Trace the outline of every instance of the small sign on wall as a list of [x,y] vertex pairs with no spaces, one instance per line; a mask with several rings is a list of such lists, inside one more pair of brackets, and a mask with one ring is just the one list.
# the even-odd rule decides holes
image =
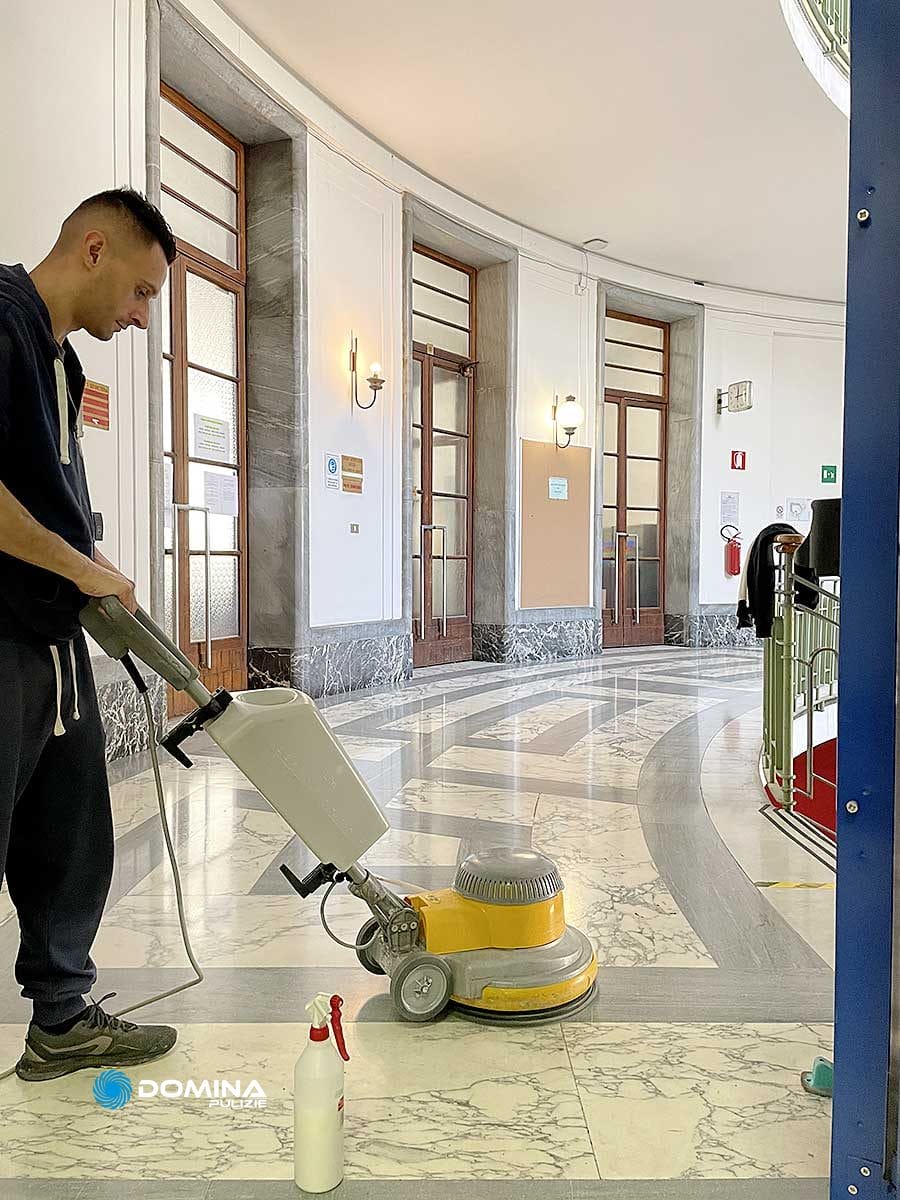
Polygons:
[[363,479],[356,476],[342,475],[342,491],[354,494],[362,494],[363,488]]
[[837,465],[823,465],[821,467],[821,484],[837,484]]
[[731,450],[731,469],[743,471],[746,470],[747,455],[745,450]]
[[336,453],[328,452],[325,455],[324,471],[325,477],[325,485],[327,490],[340,490],[340,469],[339,471],[340,458]]
[[567,501],[568,499],[568,477],[549,477],[549,499]]
[[109,430],[110,426],[109,385],[86,379],[82,396],[82,405],[81,409],[83,422],[93,428]]
[[811,522],[812,516],[811,500],[809,498],[789,497],[786,500],[786,519],[790,522],[797,522],[802,523]]

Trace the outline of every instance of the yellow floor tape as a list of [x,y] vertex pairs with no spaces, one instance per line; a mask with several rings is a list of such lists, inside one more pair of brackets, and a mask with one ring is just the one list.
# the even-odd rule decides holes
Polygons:
[[759,888],[805,889],[826,889],[833,890],[835,887],[835,882],[791,882],[765,881],[759,881],[754,884]]

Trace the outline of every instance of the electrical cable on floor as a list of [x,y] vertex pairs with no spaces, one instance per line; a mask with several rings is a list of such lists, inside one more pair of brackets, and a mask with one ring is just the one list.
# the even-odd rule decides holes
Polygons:
[[[165,799],[159,763],[152,706],[146,685],[138,686],[147,720],[150,753],[162,828],[174,879],[177,907],[183,943],[196,977],[184,983],[110,1014],[116,1017],[120,1017],[197,985],[204,979],[204,973],[194,955],[187,930],[181,880],[171,836],[165,806]],[[348,943],[337,936],[329,927],[325,913],[326,904],[338,881],[333,881],[324,894],[320,907],[320,919],[325,932],[331,939],[344,948],[357,951],[364,950],[374,942],[381,932],[378,926],[365,942]],[[381,882],[398,884],[415,892],[415,885],[381,878]],[[15,1064],[0,1075],[0,1081],[15,1073]],[[136,682],[138,677],[136,669],[128,672]]]

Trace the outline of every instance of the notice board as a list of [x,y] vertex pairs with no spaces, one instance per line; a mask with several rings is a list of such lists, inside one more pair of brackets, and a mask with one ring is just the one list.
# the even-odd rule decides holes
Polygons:
[[561,451],[554,444],[521,439],[521,483],[520,506],[521,536],[520,607],[529,608],[590,605],[591,585],[590,575],[592,450],[588,447],[570,446]]

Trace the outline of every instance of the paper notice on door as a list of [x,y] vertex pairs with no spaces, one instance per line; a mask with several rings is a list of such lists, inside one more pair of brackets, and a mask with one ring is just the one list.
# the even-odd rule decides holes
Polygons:
[[225,461],[231,461],[231,427],[228,421],[200,413],[194,413],[193,417],[195,440],[193,453],[194,457]]
[[211,514],[236,517],[238,509],[237,476],[233,474],[228,474],[206,471],[204,475],[204,505],[209,508]]

